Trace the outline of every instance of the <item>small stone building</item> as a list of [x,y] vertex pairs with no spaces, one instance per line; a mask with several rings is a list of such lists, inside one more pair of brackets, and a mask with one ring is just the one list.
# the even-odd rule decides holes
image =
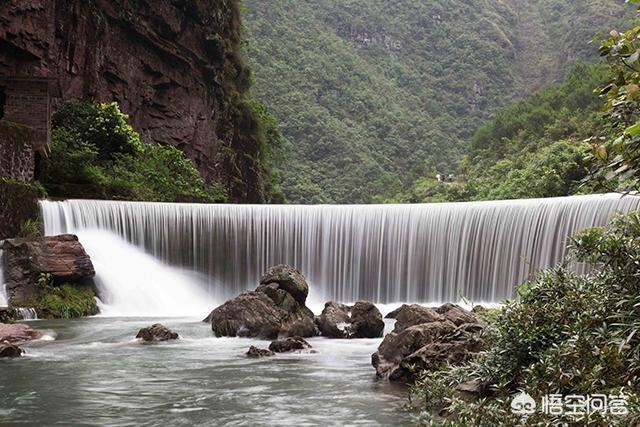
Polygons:
[[51,141],[51,128],[50,124],[51,110],[51,99],[61,96],[58,84],[55,79],[32,77],[12,77],[0,76],[0,177],[25,182],[30,182],[34,180],[35,158],[35,153],[46,154]]

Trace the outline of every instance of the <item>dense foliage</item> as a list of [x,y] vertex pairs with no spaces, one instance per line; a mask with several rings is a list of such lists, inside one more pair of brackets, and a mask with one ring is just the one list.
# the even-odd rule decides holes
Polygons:
[[57,110],[52,119],[52,139],[51,154],[42,162],[39,178],[49,196],[69,198],[89,198],[176,202],[181,201],[221,201],[227,199],[224,191],[219,186],[206,186],[198,173],[183,153],[174,147],[142,144],[139,135],[127,122],[127,116],[121,113],[116,103],[98,104],[69,101]]
[[[509,405],[515,393],[522,389],[539,402],[546,394],[631,394],[628,418],[603,420],[596,413],[590,421],[608,425],[636,425],[640,416],[640,305],[640,212],[615,217],[608,228],[594,228],[583,231],[573,239],[567,261],[562,265],[541,274],[534,280],[519,287],[517,300],[506,304],[489,323],[487,337],[490,347],[473,362],[459,368],[447,368],[435,374],[425,374],[413,389],[413,409],[420,413],[423,422],[483,425],[497,425],[505,422],[514,426],[522,421],[512,414]],[[478,380],[485,390],[485,399],[470,403],[463,400],[453,390],[453,386],[469,379]],[[537,413],[525,421],[532,425],[537,422],[587,422],[569,416],[553,418]],[[568,268],[568,264],[575,261],[586,262],[595,267],[594,271],[586,275],[577,275]],[[447,414],[444,418],[436,414]]]
[[389,198],[421,176],[433,176],[432,172],[452,173],[477,127],[494,112],[537,89],[563,78],[573,60],[592,57],[595,48],[585,42],[607,27],[619,21],[627,8],[622,1],[570,2],[554,0],[515,1],[489,0],[479,2],[433,0],[425,1],[317,0],[266,2],[250,0],[247,4],[246,24],[249,32],[246,49],[255,69],[256,80],[255,95],[270,106],[281,124],[287,158],[280,168],[285,195],[291,202],[368,202]]
[[[595,174],[598,178],[617,179],[626,190],[640,190],[640,26],[636,25],[622,33],[612,30],[600,46],[600,52],[607,60],[612,70],[611,79],[602,89],[600,93],[605,100],[605,109],[607,113],[607,125],[597,137],[592,139],[592,154],[599,164]],[[638,3],[638,0],[630,0],[631,3]]]
[[37,293],[24,301],[17,302],[13,305],[20,307],[31,307],[35,309],[39,319],[66,319],[83,317],[95,315],[99,312],[95,292],[89,285],[74,283],[75,284],[66,283],[56,284],[50,274],[42,274],[39,278],[37,284]]
[[437,181],[435,168],[391,200],[403,202],[482,200],[564,196],[592,190],[596,183],[585,184],[583,180],[589,175],[589,169],[592,163],[585,155],[590,147],[584,140],[601,131],[605,122],[601,116],[601,102],[594,89],[605,81],[610,74],[606,66],[581,64],[574,67],[562,84],[551,86],[513,104],[482,125],[471,138],[469,150],[458,165],[453,183]]

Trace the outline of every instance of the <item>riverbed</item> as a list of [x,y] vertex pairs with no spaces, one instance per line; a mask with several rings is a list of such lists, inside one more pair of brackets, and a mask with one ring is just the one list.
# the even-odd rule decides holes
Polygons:
[[[29,322],[31,326],[47,331],[47,338],[25,346],[26,356],[12,360],[0,360],[0,424],[18,424],[50,425],[60,423],[78,425],[249,425],[253,426],[292,425],[411,425],[411,420],[402,406],[406,401],[406,387],[377,379],[369,360],[383,339],[334,340],[319,337],[308,340],[317,352],[286,354],[260,359],[247,359],[244,354],[252,344],[266,349],[270,342],[253,339],[213,337],[210,327],[197,319],[173,318],[120,318],[95,317],[83,319]],[[134,339],[138,329],[158,321],[181,334],[178,341],[144,345]]]

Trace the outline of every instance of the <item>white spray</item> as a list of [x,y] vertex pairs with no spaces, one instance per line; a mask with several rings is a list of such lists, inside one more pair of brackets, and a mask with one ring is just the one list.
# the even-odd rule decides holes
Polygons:
[[101,298],[101,314],[107,316],[175,316],[204,317],[217,305],[195,276],[183,271],[170,267],[126,242],[111,232],[95,230],[84,230],[77,233],[79,238],[92,260],[96,273],[95,281]]

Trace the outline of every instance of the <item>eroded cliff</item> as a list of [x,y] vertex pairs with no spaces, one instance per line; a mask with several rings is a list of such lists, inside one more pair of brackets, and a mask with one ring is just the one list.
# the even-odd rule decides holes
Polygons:
[[256,135],[257,119],[246,99],[250,83],[250,72],[240,56],[241,27],[239,0],[7,0],[0,3],[0,75],[51,77],[59,79],[63,99],[75,98],[102,101],[117,101],[146,142],[174,145],[185,152],[207,181],[219,182],[226,186],[233,201],[260,202],[264,200],[261,159],[261,142]]

